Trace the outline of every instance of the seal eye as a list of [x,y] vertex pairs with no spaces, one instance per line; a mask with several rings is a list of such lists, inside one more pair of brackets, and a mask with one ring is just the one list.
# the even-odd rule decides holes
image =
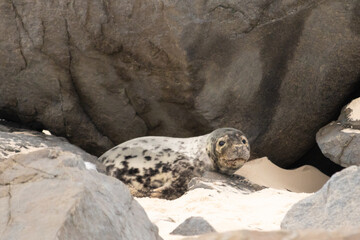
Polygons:
[[246,144],[247,142],[244,138],[242,141],[243,144]]
[[219,141],[218,145],[219,143],[219,146],[221,146],[225,145],[225,142],[223,141]]

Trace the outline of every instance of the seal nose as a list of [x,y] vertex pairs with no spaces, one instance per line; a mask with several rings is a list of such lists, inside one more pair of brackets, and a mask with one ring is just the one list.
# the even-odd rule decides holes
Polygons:
[[236,156],[244,159],[248,159],[249,157],[249,150],[248,146],[247,146],[244,144],[236,144],[238,145],[234,145],[234,152],[236,155]]
[[243,152],[245,146],[243,145],[235,145],[235,151],[237,155],[238,153],[238,155],[242,152]]

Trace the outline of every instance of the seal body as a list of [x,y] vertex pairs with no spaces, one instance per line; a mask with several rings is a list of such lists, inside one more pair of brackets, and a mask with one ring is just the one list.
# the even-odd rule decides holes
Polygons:
[[169,199],[173,199],[178,197],[185,193],[188,183],[193,177],[202,176],[205,171],[215,171],[226,174],[231,174],[241,167],[250,158],[250,149],[248,141],[242,132],[236,129],[230,128],[220,128],[209,134],[197,137],[187,138],[155,137],[143,137],[134,139],[123,143],[111,149],[98,158],[105,165],[107,174],[119,179],[127,185],[134,196],[141,197],[156,197]]

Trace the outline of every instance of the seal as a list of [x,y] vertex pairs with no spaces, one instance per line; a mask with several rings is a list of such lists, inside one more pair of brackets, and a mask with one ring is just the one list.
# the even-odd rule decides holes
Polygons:
[[248,140],[241,131],[233,128],[219,128],[208,134],[196,137],[186,138],[158,137],[153,136],[136,138],[123,143],[109,150],[99,157],[99,161],[103,163],[106,169],[107,174],[120,180],[128,186],[132,194],[137,197],[155,197],[169,199],[174,199],[184,194],[187,190],[188,184],[192,178],[201,176],[207,171],[213,171],[228,175],[232,174],[238,169],[243,166],[250,156],[250,148]]

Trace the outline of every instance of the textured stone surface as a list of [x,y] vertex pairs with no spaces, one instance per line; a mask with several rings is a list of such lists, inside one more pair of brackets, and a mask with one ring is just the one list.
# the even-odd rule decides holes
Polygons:
[[216,232],[215,230],[204,218],[200,217],[191,217],[187,219],[172,231],[170,234],[175,235],[190,236],[203,234],[212,232]]
[[360,130],[349,128],[345,128],[340,123],[332,122],[318,131],[316,138],[317,142],[323,154],[334,162],[344,167],[355,165],[360,165]]
[[248,231],[236,231],[223,233],[209,234],[201,236],[197,238],[192,238],[190,239],[207,240],[289,240],[287,239],[296,240],[308,240],[312,239],[321,240],[358,240],[360,237],[360,233],[356,232],[328,232],[319,230],[297,231],[274,231],[270,232],[258,231]]
[[360,180],[360,167],[353,166],[347,168],[333,176],[323,187],[323,188],[314,194],[298,202],[288,211],[281,224],[281,228],[293,230],[302,229],[321,229],[330,230],[359,229],[360,225],[360,204],[359,200],[360,192],[359,188]]
[[316,136],[316,140],[323,154],[331,160],[336,163],[344,167],[355,165],[360,165],[360,98],[357,98],[349,103],[343,108],[339,117],[337,121],[333,121],[319,130]]
[[64,151],[68,151],[81,156],[83,159],[96,165],[98,171],[105,173],[105,169],[103,165],[99,162],[95,156],[89,154],[80,148],[69,143],[66,139],[59,137],[44,134],[39,132],[21,128],[8,125],[12,123],[4,122],[0,122],[0,158],[7,158],[15,154],[21,153],[25,153],[30,152],[36,150],[49,148],[49,147]]
[[156,228],[149,220],[143,209],[131,196],[126,186],[115,179],[93,171],[86,171],[82,156],[64,151],[49,148],[34,151],[29,153],[19,154],[0,160],[0,239],[60,239],[160,239]]
[[0,2],[0,113],[0,117],[24,123],[38,129],[47,129],[58,136],[65,136],[73,143],[96,155],[101,154],[114,145],[134,137],[145,135],[190,136],[203,134],[215,128],[229,126],[243,130],[252,142],[254,156],[267,156],[281,166],[287,166],[305,153],[314,143],[313,135],[322,126],[329,121],[358,83],[360,43],[359,18],[359,2],[355,0],[296,1],[292,0],[244,0],[148,1],[84,0],[40,1],[12,0]]

